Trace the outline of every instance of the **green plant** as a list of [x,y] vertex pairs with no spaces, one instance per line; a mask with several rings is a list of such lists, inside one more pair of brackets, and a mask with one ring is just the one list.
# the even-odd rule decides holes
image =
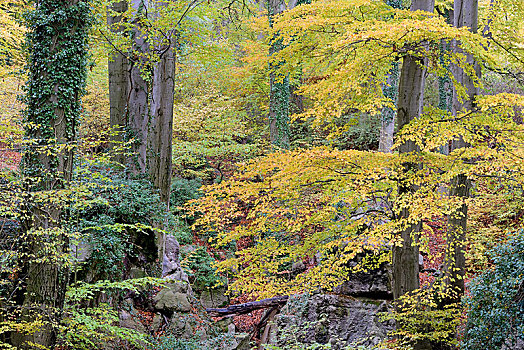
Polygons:
[[85,307],[102,293],[111,295],[123,291],[132,291],[136,293],[148,287],[163,286],[164,280],[147,277],[145,278],[133,279],[115,282],[104,280],[91,284],[80,282],[70,287],[66,294],[66,301],[63,314],[64,316],[59,328],[58,344],[64,347],[83,350],[98,349],[113,343],[126,343],[140,349],[147,348],[150,343],[147,335],[134,330],[118,326],[119,318],[118,312],[114,306],[107,303],[100,303],[93,307]]
[[166,206],[162,203],[158,194],[149,181],[142,179],[128,179],[113,169],[109,163],[97,161],[84,161],[77,167],[75,179],[78,187],[87,188],[81,205],[74,206],[71,212],[73,219],[72,226],[81,233],[76,244],[82,246],[88,252],[84,270],[90,272],[90,280],[107,279],[120,279],[124,274],[126,268],[125,263],[126,259],[131,262],[152,263],[157,259],[157,251],[155,243],[155,235],[158,230],[153,227],[155,223],[162,222],[167,233],[175,232],[179,226],[176,218],[168,212]]
[[465,350],[490,350],[501,349],[504,345],[508,348],[515,348],[517,341],[524,342],[524,230],[520,230],[510,236],[506,242],[497,246],[488,253],[492,260],[493,266],[474,279],[469,285],[471,295],[465,298],[465,303],[468,309],[468,320],[462,345]]
[[188,275],[193,288],[198,291],[215,287],[218,283],[222,282],[221,278],[216,275],[216,271],[212,266],[215,261],[209,254],[204,247],[200,247],[189,253],[182,262],[182,265]]

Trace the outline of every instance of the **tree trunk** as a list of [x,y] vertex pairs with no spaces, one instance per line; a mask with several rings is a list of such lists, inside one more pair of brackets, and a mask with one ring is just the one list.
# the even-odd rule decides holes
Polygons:
[[240,304],[231,305],[226,308],[211,308],[205,309],[211,317],[222,317],[234,315],[239,315],[246,314],[252,312],[256,310],[268,308],[280,307],[286,304],[289,298],[288,296],[279,296],[270,298],[257,301]]
[[69,242],[67,234],[60,230],[64,214],[61,203],[55,192],[67,187],[72,175],[74,142],[76,137],[76,125],[81,112],[81,97],[85,84],[90,8],[87,1],[73,0],[36,2],[34,14],[28,22],[29,64],[29,75],[27,86],[25,118],[28,123],[25,130],[26,139],[35,141],[23,153],[22,169],[29,195],[26,205],[30,215],[23,224],[29,241],[29,263],[26,283],[27,287],[22,308],[22,318],[29,323],[41,318],[43,325],[32,334],[17,333],[12,336],[13,344],[21,349],[32,347],[29,342],[51,349],[56,341],[58,323],[61,318],[69,272],[61,258],[67,253]]
[[[172,168],[172,141],[173,119],[174,91],[175,81],[175,30],[170,38],[165,38],[164,46],[156,49],[164,53],[153,70],[153,79],[152,94],[150,110],[150,128],[148,140],[148,169],[150,178],[154,185],[160,192],[161,200],[166,203],[169,203],[169,199],[171,186]],[[158,2],[156,6],[166,6],[168,2]]]
[[[453,83],[449,76],[438,76],[438,87],[439,97],[438,108],[449,113],[452,109],[453,99],[453,94],[454,88]],[[449,62],[445,59],[445,55],[452,49],[452,43],[448,40],[442,39],[440,45],[440,56],[439,60],[441,65],[445,67],[449,71],[451,68]],[[441,15],[445,17],[448,24],[453,25],[453,10],[445,9]],[[443,145],[439,148],[439,152],[443,154],[449,154],[449,145]]]
[[[393,145],[395,122],[395,117],[396,111],[386,106],[382,111],[380,134],[379,141],[379,152],[391,153]],[[388,75],[386,83],[388,85],[384,87],[384,96],[396,102],[398,94],[399,72],[399,66],[397,61],[392,66],[390,73]]]
[[[111,145],[113,149],[117,148],[123,143],[125,134],[127,106],[127,102],[129,95],[129,89],[128,58],[123,53],[114,51],[108,61],[109,94],[110,106]],[[111,10],[118,14],[114,16],[108,15],[107,22],[113,32],[123,33],[124,29],[124,25],[118,25],[122,20],[121,14],[128,10],[127,0],[123,0],[119,2],[112,3]],[[125,160],[123,152],[115,152],[112,158],[113,160],[123,165]]]
[[[289,76],[284,77],[279,75],[274,71],[278,68],[279,63],[272,63],[270,66],[270,94],[269,117],[270,140],[272,145],[284,149],[289,149],[290,144],[289,135],[289,99],[290,95]],[[269,23],[272,28],[273,25],[273,17],[283,12],[286,6],[283,0],[269,0],[268,7],[268,11]],[[283,48],[282,40],[278,36],[272,37],[269,53],[270,56],[279,51]]]
[[[423,96],[425,81],[425,70],[420,59],[410,56],[406,56],[403,61],[402,69],[399,84],[399,94],[397,116],[398,131],[413,119],[418,117],[422,110]],[[418,225],[412,225],[407,227],[401,232],[402,246],[397,246],[393,247],[393,267],[392,290],[394,299],[397,299],[404,294],[419,288],[419,265],[418,261],[419,249],[413,239],[415,236],[414,232],[418,231]],[[410,141],[399,146],[399,153],[408,153],[416,151],[415,144]],[[402,178],[399,184],[399,195],[407,193],[413,190],[409,185],[406,185],[406,179]],[[404,164],[404,171],[406,175],[417,166],[411,162]],[[405,208],[401,210],[399,218],[406,219],[409,215],[409,209]]]
[[[397,105],[397,127],[399,131],[412,120],[420,115],[422,111],[423,103],[425,80],[425,73],[424,63],[422,59],[411,56],[406,56],[403,61],[399,84],[399,93]],[[419,230],[419,224],[410,224],[401,232],[402,246],[398,247],[393,247],[393,261],[392,290],[394,299],[419,288],[419,251],[416,240],[417,235],[413,233]],[[421,10],[432,12],[434,7],[434,0],[412,0],[411,11]],[[399,153],[408,153],[416,151],[416,145],[411,141],[403,143],[399,147]],[[405,183],[405,179],[401,179],[399,186],[399,194],[406,193],[413,190],[410,186]],[[402,208],[400,218],[406,219],[409,215],[409,208]],[[408,163],[404,165],[406,174],[412,169],[416,168],[416,164]]]
[[[448,220],[446,255],[444,263],[444,281],[446,289],[445,304],[459,302],[464,290],[465,260],[464,250],[465,248],[465,239],[467,220],[467,206],[464,200],[469,197],[471,182],[464,174],[459,174],[452,180],[450,188],[450,196],[458,197],[463,203],[457,210],[449,215]],[[454,65],[453,70],[454,76],[459,84],[461,84],[466,88],[467,97],[461,102],[455,90],[453,97],[453,107],[452,111],[455,116],[457,112],[472,110],[474,106],[474,98],[478,94],[478,90],[474,83],[473,79],[460,68]],[[454,9],[454,25],[458,27],[468,26],[472,32],[476,33],[478,26],[478,0],[455,0]],[[450,152],[467,146],[461,137],[451,142]],[[474,67],[477,77],[480,77],[480,68],[471,55],[467,54],[467,63]],[[455,42],[455,50],[460,50],[456,44]]]
[[129,171],[134,175],[147,173],[147,144],[150,118],[149,101],[150,95],[149,86],[143,77],[149,68],[147,60],[149,48],[145,36],[140,29],[139,18],[146,15],[147,5],[144,0],[132,0],[131,3],[135,11],[135,23],[136,27],[133,30],[133,42],[132,59],[129,63],[129,95],[127,101],[127,113],[126,138],[133,141],[131,147],[134,156],[128,160]]
[[[382,111],[381,123],[379,141],[379,152],[391,153],[393,145],[395,122],[395,117],[396,111],[386,106]],[[399,66],[398,62],[394,62],[387,77],[386,84],[383,88],[383,92],[385,97],[390,99],[396,103],[398,95],[399,71]],[[402,8],[402,1],[398,0],[386,0],[386,4],[394,8],[398,9]]]

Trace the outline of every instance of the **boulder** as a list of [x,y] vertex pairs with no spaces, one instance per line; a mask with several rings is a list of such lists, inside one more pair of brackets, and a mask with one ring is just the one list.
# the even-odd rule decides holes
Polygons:
[[162,327],[163,323],[164,323],[162,314],[156,313],[153,317],[152,324],[151,322],[151,326],[153,333],[154,333],[158,332]]
[[147,275],[144,269],[136,267],[131,267],[129,273],[129,277],[130,279],[134,279],[143,278],[147,276]]
[[388,272],[385,268],[379,268],[371,271],[361,272],[350,274],[346,281],[345,281],[340,285],[334,288],[334,292],[341,295],[357,297],[361,297],[384,300],[388,300],[392,299],[392,295],[390,287]]
[[83,263],[85,262],[91,257],[92,253],[92,244],[89,242],[85,240],[80,240],[76,245],[74,244],[70,244],[71,254],[75,258],[77,262]]
[[157,295],[153,298],[154,305],[157,310],[166,311],[170,313],[177,311],[182,312],[187,312],[191,311],[191,305],[188,299],[188,295],[172,289],[166,288],[160,290]]
[[180,247],[178,242],[174,236],[170,235],[166,235],[163,244],[162,276],[166,276],[174,273],[180,269],[180,262],[179,258],[180,254]]
[[201,303],[204,308],[220,308],[229,305],[229,297],[225,294],[228,288],[224,286],[212,289],[207,289],[202,292],[200,298]]
[[141,333],[147,333],[145,327],[133,313],[132,311],[120,310],[119,315],[119,321],[120,327],[131,329],[135,330]]
[[392,294],[390,284],[390,266],[384,263],[380,263],[380,255],[371,252],[360,254],[354,259],[348,262],[350,269],[362,265],[368,269],[349,274],[345,281],[334,289],[334,293],[347,296],[357,297],[361,297],[380,300],[392,300]]

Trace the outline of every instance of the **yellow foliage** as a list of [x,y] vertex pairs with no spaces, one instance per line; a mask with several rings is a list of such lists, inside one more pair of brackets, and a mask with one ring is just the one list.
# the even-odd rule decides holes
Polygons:
[[20,69],[24,63],[24,54],[22,50],[22,45],[24,41],[26,31],[25,27],[21,26],[19,22],[21,13],[30,8],[26,1],[22,0],[0,0],[0,27],[2,30],[0,33],[0,78],[7,76]]
[[[203,212],[194,227],[215,236],[214,245],[221,246],[237,243],[242,247],[235,256],[217,263],[218,272],[226,273],[233,272],[236,278],[229,287],[233,292],[251,294],[261,298],[281,294],[293,294],[322,287],[329,288],[336,286],[351,271],[348,262],[359,253],[368,252],[387,255],[391,246],[402,244],[397,233],[411,225],[455,212],[464,203],[462,198],[447,196],[442,186],[459,173],[466,174],[474,183],[473,197],[465,200],[473,209],[492,197],[492,191],[485,191],[496,181],[499,195],[512,193],[524,184],[523,126],[514,122],[515,108],[524,106],[524,99],[519,95],[502,94],[479,98],[476,110],[443,119],[441,115],[429,113],[412,123],[400,134],[399,143],[409,139],[415,140],[421,148],[421,152],[405,155],[320,148],[274,153],[249,162],[242,166],[233,178],[223,183],[204,187],[206,196],[193,202],[194,209]],[[453,152],[448,157],[432,150],[461,134],[472,146]],[[483,232],[470,232],[469,240],[474,247],[487,239]],[[300,261],[310,265],[306,271],[296,274],[291,272],[291,265]],[[399,195],[398,182],[412,184],[416,191]],[[407,162],[419,164],[419,168],[405,172],[403,165]],[[409,217],[400,219],[398,213],[405,208],[409,208]]]
[[[498,56],[486,49],[488,41],[481,35],[472,33],[466,28],[456,28],[448,25],[443,17],[425,12],[393,9],[382,1],[366,0],[344,0],[340,1],[320,0],[308,5],[301,5],[276,17],[273,28],[269,28],[264,18],[260,17],[253,20],[252,30],[264,33],[265,43],[247,43],[252,55],[244,60],[257,69],[251,62],[257,62],[265,68],[269,59],[284,75],[290,74],[292,79],[300,76],[304,82],[298,91],[313,101],[313,105],[299,117],[306,118],[311,117],[315,120],[314,127],[324,126],[336,134],[341,130],[332,123],[343,115],[355,110],[372,114],[379,113],[384,106],[393,107],[395,102],[384,97],[383,90],[392,63],[408,55],[424,58],[428,70],[439,76],[448,76],[456,83],[446,66],[451,62],[463,68],[474,78],[474,71],[466,62],[464,53],[447,52],[443,61],[439,43],[443,40],[458,40],[463,51],[473,54],[477,61],[493,67]],[[279,52],[267,57],[268,40],[275,37],[282,38],[284,46]],[[457,86],[460,94],[464,94],[463,88]]]

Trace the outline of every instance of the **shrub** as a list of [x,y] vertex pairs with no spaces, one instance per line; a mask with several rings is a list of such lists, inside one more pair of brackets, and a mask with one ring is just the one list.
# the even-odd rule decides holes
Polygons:
[[480,275],[469,284],[471,295],[464,299],[469,311],[463,344],[463,348],[467,350],[485,350],[500,349],[504,346],[509,349],[514,349],[518,340],[524,341],[524,230],[521,230],[510,236],[506,243],[497,246],[488,253],[492,260],[494,266]]

